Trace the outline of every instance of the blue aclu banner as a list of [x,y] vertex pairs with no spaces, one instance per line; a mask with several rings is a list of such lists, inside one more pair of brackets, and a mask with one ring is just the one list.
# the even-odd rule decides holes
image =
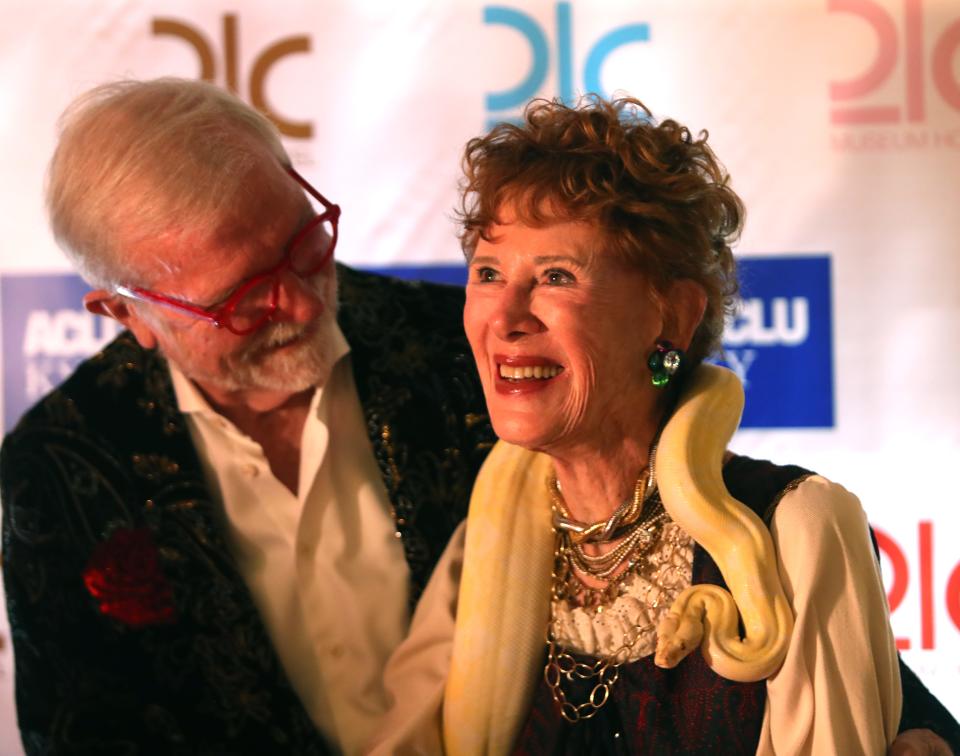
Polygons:
[[3,365],[3,421],[5,430],[10,430],[25,410],[69,376],[80,362],[97,351],[120,331],[120,325],[112,320],[96,316],[84,310],[80,299],[89,288],[76,274],[47,274],[43,275],[0,275],[0,317],[2,321]]
[[724,336],[724,358],[721,362],[737,372],[746,389],[746,402],[741,428],[825,428],[834,426],[833,336],[830,259],[827,255],[808,256],[746,257],[738,260],[742,302],[738,314],[727,326]]
[[[728,325],[724,340],[725,363],[737,373],[745,385],[747,400],[741,427],[768,428],[799,427],[833,427],[834,417],[830,259],[826,256],[739,258],[743,303],[738,316]],[[85,312],[80,301],[88,286],[75,274],[0,275],[0,316],[3,344],[3,426],[8,431],[27,408],[65,379],[82,359],[93,354],[120,331],[117,322]],[[463,285],[467,279],[465,265],[444,266],[395,266],[375,271],[404,278]]]

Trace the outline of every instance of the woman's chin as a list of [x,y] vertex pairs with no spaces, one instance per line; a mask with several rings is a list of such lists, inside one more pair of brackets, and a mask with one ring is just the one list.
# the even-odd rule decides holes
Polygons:
[[519,417],[515,415],[508,417],[498,417],[495,413],[491,413],[491,421],[495,432],[499,439],[511,444],[535,451],[541,451],[549,447],[551,438],[555,435],[550,427],[546,426],[542,416],[535,416]]

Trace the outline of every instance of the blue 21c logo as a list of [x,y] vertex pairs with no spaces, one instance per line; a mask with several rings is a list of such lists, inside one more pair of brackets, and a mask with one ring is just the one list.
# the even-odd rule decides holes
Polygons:
[[[538,94],[549,73],[551,56],[547,33],[531,16],[517,9],[504,6],[485,6],[484,11],[484,24],[510,27],[524,36],[531,49],[532,63],[529,71],[524,78],[511,88],[486,94],[486,108],[491,113],[521,108],[527,101]],[[588,51],[583,68],[583,91],[604,94],[601,84],[602,68],[609,55],[616,49],[630,43],[650,41],[650,29],[648,23],[634,23],[615,28],[600,37]],[[556,39],[557,93],[565,102],[573,102],[575,88],[573,55],[572,12],[571,2],[558,2],[555,9]],[[491,117],[491,124],[504,119]]]

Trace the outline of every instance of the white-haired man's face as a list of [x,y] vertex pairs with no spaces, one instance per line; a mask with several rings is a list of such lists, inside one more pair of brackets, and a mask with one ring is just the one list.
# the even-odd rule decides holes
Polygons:
[[[174,229],[168,234],[125,248],[153,292],[162,292],[164,296],[214,312],[251,279],[279,266],[280,271],[260,293],[253,291],[251,298],[276,296],[275,308],[263,326],[247,334],[238,334],[191,315],[188,311],[150,301],[138,301],[103,291],[90,309],[119,318],[146,348],[156,348],[216,401],[249,391],[291,395],[324,382],[332,366],[331,330],[336,313],[336,273],[330,258],[313,275],[301,276],[282,264],[298,235],[317,216],[299,185],[265,150],[261,169],[253,175],[242,207],[235,208],[231,220],[212,233],[210,228]],[[310,246],[309,252],[321,255],[331,241],[322,224],[297,244]]]

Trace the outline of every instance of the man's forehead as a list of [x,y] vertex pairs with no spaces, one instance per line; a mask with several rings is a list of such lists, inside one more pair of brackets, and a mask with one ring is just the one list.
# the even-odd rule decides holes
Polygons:
[[136,257],[135,266],[145,274],[142,284],[148,287],[164,287],[173,295],[188,299],[192,297],[213,301],[228,294],[243,279],[274,265],[283,255],[291,240],[313,214],[310,204],[293,181],[289,180],[293,187],[288,191],[278,192],[263,191],[262,187],[247,193],[248,201],[236,206],[227,207],[192,224],[181,224],[131,250]]
[[284,247],[293,236],[313,214],[311,204],[297,184],[289,176],[284,176],[282,186],[265,182],[254,187],[243,195],[242,201],[231,207],[226,207],[215,217],[210,217],[208,225],[211,245],[221,247],[253,246],[265,252]]

